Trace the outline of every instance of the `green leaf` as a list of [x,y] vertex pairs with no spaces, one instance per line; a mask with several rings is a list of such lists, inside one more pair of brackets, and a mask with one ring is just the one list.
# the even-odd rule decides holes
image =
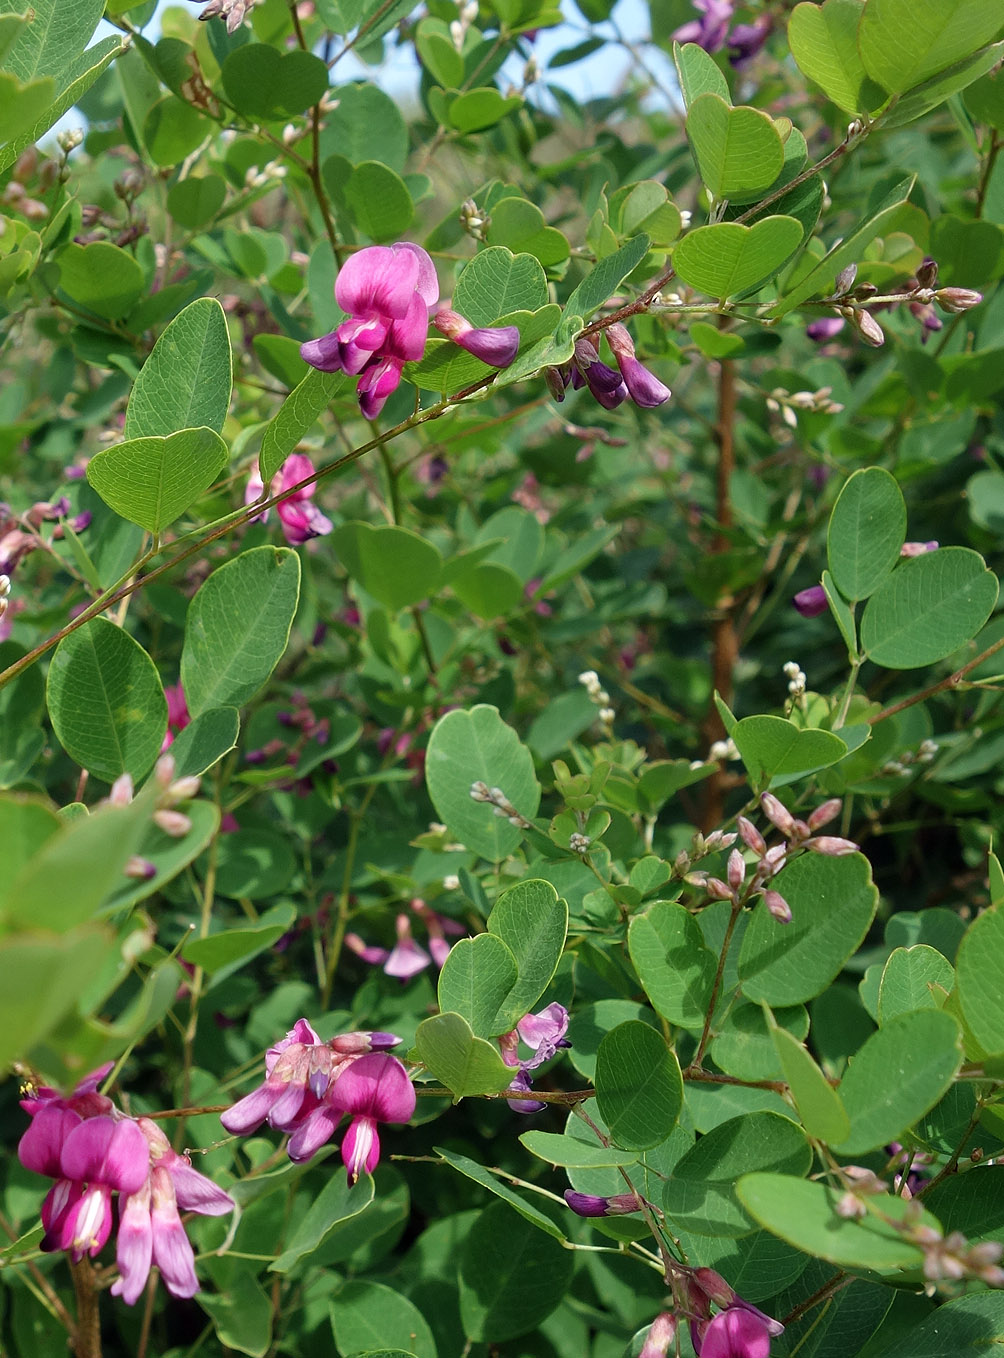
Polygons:
[[[41,936],[29,933],[0,940],[0,1057],[8,1067],[14,1060],[26,1058],[36,1044],[48,1036],[75,1007],[115,944],[108,932],[97,926],[86,926],[55,936]],[[88,871],[88,863],[79,863],[78,871]]]
[[13,140],[32,127],[41,117],[53,101],[56,85],[51,77],[43,77],[24,83],[8,72],[0,72],[0,137],[3,143]]
[[417,1028],[415,1042],[418,1055],[433,1076],[450,1090],[457,1103],[462,1097],[496,1093],[508,1087],[514,1076],[514,1070],[503,1063],[498,1047],[474,1035],[470,1026],[460,1014],[444,1013],[423,1021]]
[[392,611],[396,612],[433,594],[438,585],[442,568],[442,557],[434,545],[413,531],[386,524],[375,527],[361,521],[352,521],[338,526],[332,536],[332,545],[349,575],[380,603]]
[[866,599],[879,587],[897,564],[906,533],[906,505],[895,478],[883,468],[872,467],[857,471],[846,481],[831,512],[827,537],[827,551],[830,574],[844,598],[850,601]]
[[99,451],[89,460],[86,479],[116,513],[152,533],[158,534],[182,515],[210,487],[229,460],[229,451],[221,436],[210,428],[186,429],[166,437],[139,438]]
[[37,76],[52,75],[58,79],[87,46],[104,12],[104,0],[78,0],[69,11],[57,0],[34,0],[30,6],[23,0],[4,0],[0,13],[27,14],[30,20],[21,25],[4,59],[4,67],[24,82]]
[[372,159],[374,148],[378,146],[381,161],[390,168],[399,172],[403,170],[408,155],[409,141],[407,127],[400,111],[391,96],[369,83],[339,85],[337,107],[327,114],[321,136],[322,160],[336,153],[354,165]]
[[724,1015],[716,1018],[710,1052],[715,1065],[726,1074],[742,1080],[781,1079],[782,1072],[772,1039],[773,1030],[779,1027],[800,1041],[807,1037],[810,1017],[803,1005],[783,1007],[772,1013],[769,1008],[744,1000],[732,1005]]
[[565,304],[565,315],[587,318],[608,300],[628,275],[641,263],[648,251],[650,242],[646,235],[638,235],[613,252],[599,260],[588,274],[578,284]]
[[554,1165],[567,1168],[584,1168],[589,1169],[622,1166],[634,1163],[639,1158],[635,1152],[611,1146],[607,1147],[587,1142],[566,1134],[532,1131],[520,1135],[519,1140],[532,1154]]
[[290,1273],[302,1259],[313,1253],[323,1244],[330,1243],[338,1231],[367,1208],[374,1199],[374,1186],[372,1177],[364,1174],[352,1187],[348,1187],[346,1172],[342,1166],[329,1177],[291,1237],[282,1253],[269,1266],[270,1270],[281,1274]]
[[459,275],[453,294],[453,307],[476,327],[490,326],[505,314],[517,311],[535,311],[549,302],[545,272],[539,261],[531,254],[515,254],[503,246],[491,246],[482,250],[469,261]]
[[988,1053],[1004,1053],[1004,906],[995,905],[981,913],[970,925],[959,947],[956,962],[958,996],[965,1020],[976,1039]]
[[858,33],[858,43],[861,59],[869,75],[890,93],[902,93],[918,85],[929,77],[973,53],[996,36],[1004,22],[998,5],[981,0],[868,0],[863,12]]
[[725,298],[747,292],[760,285],[780,269],[802,241],[803,227],[794,217],[770,215],[750,227],[734,222],[722,222],[688,231],[673,251],[673,266],[685,282],[711,296]]
[[143,125],[142,137],[154,165],[162,167],[175,166],[192,154],[208,137],[217,133],[219,125],[201,114],[196,108],[170,93],[150,108]]
[[272,1342],[272,1306],[270,1298],[257,1279],[245,1266],[230,1277],[225,1293],[212,1294],[201,1291],[197,1294],[199,1304],[212,1318],[217,1338],[223,1346],[256,1358],[265,1358]]
[[644,1022],[632,1020],[619,1025],[602,1039],[597,1055],[595,1082],[597,1106],[614,1143],[627,1149],[642,1150],[657,1146],[667,1139],[677,1122],[683,1103],[683,1082],[678,1060],[660,1033]]
[[458,940],[451,949],[439,977],[437,997],[440,1011],[457,1013],[465,1019],[475,1036],[489,1038],[511,1030],[514,1024],[505,1022],[496,1023],[496,1016],[503,1001],[516,982],[518,973],[516,961],[510,949],[502,939],[489,933],[482,933],[473,938]]
[[839,1143],[849,1134],[850,1122],[838,1092],[833,1088],[808,1051],[793,1035],[774,1023],[771,1027],[771,1036],[787,1083],[803,1126],[810,1137],[829,1143]]
[[363,233],[376,242],[384,242],[399,239],[410,227],[414,214],[414,205],[407,186],[397,173],[380,161],[366,160],[357,166],[344,186],[344,195],[355,223]]
[[864,0],[825,0],[824,4],[799,3],[792,12],[788,22],[788,40],[792,56],[802,72],[819,86],[833,103],[849,114],[867,113],[879,107],[886,99],[884,91],[869,78],[859,52],[857,38]]
[[296,919],[295,909],[288,902],[277,905],[260,917],[252,927],[233,928],[186,942],[182,950],[185,960],[204,969],[211,974],[225,967],[233,968],[234,964],[245,962],[269,948],[292,927]]
[[180,668],[189,711],[194,718],[207,709],[223,706],[241,707],[262,688],[285,651],[299,598],[300,562],[294,550],[266,546],[245,551],[213,572],[195,595],[188,610]]
[[570,252],[568,240],[561,231],[547,225],[539,207],[521,198],[508,196],[493,204],[488,234],[491,244],[508,247],[515,253],[525,252],[537,258],[546,269],[567,260]]
[[870,1036],[851,1061],[840,1086],[841,1098],[850,1120],[850,1134],[838,1145],[842,1154],[858,1154],[874,1150],[894,1140],[902,1140],[907,1129],[934,1106],[950,1086],[963,1059],[960,1027],[949,1014],[931,1009],[896,1015]]
[[534,774],[532,757],[513,729],[502,720],[497,709],[480,703],[468,711],[456,710],[446,713],[434,727],[429,740],[426,758],[426,782],[437,813],[455,837],[474,852],[491,861],[502,861],[522,839],[522,829],[495,815],[492,805],[471,799],[470,792],[474,780],[500,789],[521,815],[532,820],[540,803],[540,787]]
[[[826,1185],[779,1173],[763,1172],[745,1175],[737,1185],[737,1195],[752,1217],[775,1235],[806,1252],[848,1269],[890,1273],[919,1266],[923,1258],[922,1252],[895,1223],[913,1222],[917,1207],[908,1200],[888,1194],[866,1198],[867,1215],[859,1220],[842,1217],[835,1210],[842,1193]],[[921,1210],[919,1224],[938,1227],[931,1215]]]
[[992,75],[985,75],[967,89],[963,102],[975,121],[1000,130],[1004,130],[1004,83]]
[[705,93],[696,98],[689,107],[686,123],[687,133],[701,177],[712,198],[717,200],[741,193],[755,193],[770,187],[781,173],[784,161],[784,145],[773,120],[766,113],[749,106],[732,107],[719,94]]
[[716,957],[704,944],[700,928],[694,916],[678,903],[662,901],[653,903],[645,913],[632,918],[628,933],[630,957],[644,990],[657,1012],[672,1023],[691,1028],[701,1028],[710,999],[716,969]]
[[171,744],[170,753],[175,762],[175,777],[200,776],[217,763],[220,758],[236,746],[240,725],[238,712],[235,707],[221,706],[206,710],[189,723]]
[[997,43],[959,61],[903,95],[881,119],[882,129],[899,127],[913,121],[931,111],[999,65],[1004,54],[1004,45]]
[[948,994],[953,989],[955,977],[954,969],[946,957],[935,948],[922,944],[897,948],[892,951],[883,968],[879,992],[878,1021],[883,1026],[896,1015],[922,1009],[937,1009],[942,1007],[936,989]]
[[385,1285],[361,1279],[351,1279],[343,1284],[334,1295],[330,1304],[331,1321],[336,1343],[341,1354],[357,1354],[376,1347],[405,1349],[416,1358],[437,1358],[436,1343],[427,1321],[415,1305],[399,1291]]
[[442,1147],[433,1148],[443,1161],[505,1202],[528,1221],[557,1240],[562,1241],[566,1238],[558,1225],[486,1168],[465,1156]]
[[146,651],[122,628],[103,618],[96,618],[62,639],[53,656],[47,680],[47,697],[53,729],[70,758],[97,777],[112,783],[122,772],[129,772],[135,781],[143,777],[155,763],[167,726],[167,706],[158,672]]
[[810,852],[788,864],[771,884],[790,903],[792,922],[783,925],[760,904],[753,912],[742,942],[738,965],[743,993],[750,999],[774,1006],[802,1003],[823,992],[860,945],[873,919],[879,897],[867,861],[860,853],[833,858]]
[[533,1007],[551,981],[562,955],[568,926],[568,907],[549,882],[533,879],[517,883],[501,895],[487,921],[489,933],[504,942],[516,965],[518,977],[499,1003],[492,1035],[510,1031]]
[[861,647],[873,662],[891,669],[909,669],[931,664],[951,654],[975,636],[990,616],[998,597],[998,582],[979,554],[967,548],[947,547],[902,562],[870,598],[861,619]]
[[213,219],[223,205],[226,195],[226,181],[218,174],[208,174],[200,176],[191,176],[172,185],[167,192],[167,211],[180,226],[190,230],[198,229]]
[[225,93],[238,112],[252,118],[276,119],[294,116],[316,104],[328,89],[328,71],[324,62],[310,52],[294,50],[283,53],[267,43],[247,43],[232,51],[222,64],[222,80]]
[[539,1231],[527,1231],[521,1217],[505,1204],[496,1201],[478,1216],[460,1251],[460,1313],[466,1336],[495,1343],[536,1330],[542,1320],[558,1306],[570,1281],[575,1262],[573,1254],[558,1241]]
[[786,294],[768,314],[772,318],[778,318],[811,297],[831,287],[842,269],[849,263],[856,263],[862,259],[866,246],[886,229],[888,224],[907,200],[914,184],[915,176],[911,176],[896,185],[880,203],[873,214],[865,219],[854,231],[837,242],[817,264],[801,277],[790,292]]
[[673,56],[684,101],[687,109],[704,93],[714,93],[727,103],[731,102],[729,87],[726,78],[709,53],[695,43],[680,44],[673,43]]
[[853,660],[857,655],[858,645],[854,612],[837,588],[829,571],[823,571],[821,581],[830,609],[848,649],[848,654]]
[[417,53],[423,65],[441,87],[445,89],[459,87],[464,77],[464,59],[457,50],[450,35],[448,25],[440,18],[423,18],[415,30],[415,44]]
[[738,1177],[769,1167],[797,1175],[808,1173],[812,1163],[812,1152],[800,1127],[786,1117],[765,1110],[730,1119],[707,1131],[676,1164],[664,1186],[663,1207],[676,1227],[700,1235],[740,1237],[753,1233],[758,1223],[747,1213],[735,1190]]
[[[82,97],[114,59],[122,56],[127,48],[115,37],[111,36],[80,52],[66,64],[59,63],[57,87],[59,91],[31,127],[21,132],[0,149],[0,173],[9,168],[26,148],[41,140],[45,133]],[[43,4],[31,6],[37,16],[41,10],[50,10],[55,0],[43,0]],[[63,25],[59,23],[53,26],[58,29]]]
[[891,1337],[882,1351],[882,1358],[945,1358],[949,1354],[964,1358],[991,1352],[999,1346],[1004,1335],[1004,1295],[999,1291],[973,1293],[943,1302],[928,1316],[904,1335]]
[[847,744],[833,733],[814,728],[800,729],[787,719],[771,716],[757,716],[740,719],[731,735],[749,772],[751,784],[756,788],[764,786],[773,778],[804,774],[837,763],[847,752]]
[[285,460],[334,398],[347,383],[345,373],[330,374],[311,368],[306,376],[285,400],[277,413],[266,427],[259,456],[259,469],[264,484],[268,485]]
[[524,596],[523,583],[513,570],[496,562],[481,562],[458,574],[450,583],[450,587],[469,612],[477,617],[488,620],[498,617],[506,618],[518,607]]
[[262,828],[248,829],[241,828],[226,835],[217,847],[216,893],[242,900],[270,900],[287,887],[297,869],[298,862],[287,837],[274,830]]
[[70,298],[95,314],[106,319],[120,319],[127,315],[144,291],[145,281],[142,268],[131,254],[108,242],[94,242],[85,246],[70,244],[59,254],[58,261],[60,272],[59,285]]
[[506,97],[493,87],[479,87],[456,95],[449,103],[448,120],[451,126],[463,133],[482,131],[497,124],[503,118],[523,106],[523,99],[517,95]]
[[125,439],[165,435],[204,426],[219,433],[226,419],[232,391],[232,360],[229,334],[222,306],[214,298],[201,298],[187,305],[164,330],[135,381],[126,412]]

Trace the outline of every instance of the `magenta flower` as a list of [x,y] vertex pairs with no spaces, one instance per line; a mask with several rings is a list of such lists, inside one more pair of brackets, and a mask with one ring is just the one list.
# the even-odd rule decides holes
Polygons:
[[565,1190],[563,1195],[568,1206],[578,1215],[585,1217],[594,1217],[631,1214],[640,1210],[638,1202],[634,1194],[619,1194],[605,1197],[581,1193],[571,1190]]
[[698,1358],[769,1358],[770,1348],[770,1333],[765,1323],[750,1311],[742,1308],[731,1308],[721,1312],[705,1326],[698,1325],[699,1332],[703,1330],[694,1346]]
[[353,1116],[341,1148],[350,1183],[354,1183],[361,1172],[372,1173],[379,1159],[380,1145],[377,1127],[378,1122],[405,1123],[412,1117],[416,1104],[415,1090],[405,1068],[397,1058],[382,1052],[362,1056],[345,1069],[335,1082],[330,1101],[334,1109]]
[[[315,487],[309,486],[296,491],[276,507],[285,538],[291,546],[301,545],[312,538],[333,532],[333,523],[311,502]],[[303,454],[291,454],[270,483],[269,495],[279,495],[314,474],[314,467],[310,458]],[[244,505],[252,505],[261,497],[264,487],[257,465],[249,477],[244,496]],[[252,522],[267,522],[269,511],[265,510],[252,518]]]
[[[533,1087],[529,1072],[556,1054],[557,1050],[571,1046],[565,1037],[569,1020],[568,1011],[555,1001],[537,1014],[528,1014],[518,1022],[516,1028],[497,1038],[503,1060],[508,1066],[516,1068],[517,1072],[509,1087],[510,1092],[527,1093]],[[506,1101],[514,1111],[526,1114],[541,1111],[545,1105],[538,1100],[514,1099]],[[532,1050],[533,1054],[528,1060],[519,1057],[520,1039]]]
[[510,365],[519,350],[520,336],[518,328],[514,326],[476,328],[459,313],[444,307],[433,316],[433,325],[449,339],[489,365],[502,369]]
[[673,40],[682,43],[695,43],[710,53],[718,51],[725,43],[733,16],[733,8],[734,0],[693,0],[694,7],[701,16],[679,27],[672,35]]
[[463,935],[467,932],[463,925],[431,909],[418,897],[411,901],[411,909],[424,923],[428,933],[429,948],[428,952],[419,945],[412,935],[410,922],[406,914],[399,912],[396,922],[397,942],[392,949],[367,944],[357,933],[347,933],[344,940],[346,946],[368,964],[381,966],[386,974],[405,980],[419,973],[433,962],[438,967],[442,967],[451,948],[444,934]]
[[934,540],[923,542],[904,542],[900,549],[900,556],[906,558],[911,558],[923,555],[927,553],[938,549],[939,542]]
[[634,344],[625,326],[615,323],[607,328],[607,339],[616,359],[623,381],[632,400],[641,408],[653,408],[662,404],[670,398],[672,392],[636,358]]
[[763,48],[772,29],[773,21],[770,15],[762,15],[751,24],[739,24],[732,28],[727,37],[728,58],[734,69],[742,71]]
[[792,604],[803,617],[812,618],[817,616],[826,611],[828,604],[825,591],[822,585],[816,585],[798,592],[792,599]]
[[400,381],[403,363],[421,358],[425,347],[430,309],[438,300],[438,282],[432,260],[422,248],[406,241],[392,246],[369,246],[355,253],[342,267],[335,282],[335,299],[348,318],[333,332],[301,345],[301,356],[308,363],[322,371],[360,375],[357,391],[361,412],[368,420],[376,417]]

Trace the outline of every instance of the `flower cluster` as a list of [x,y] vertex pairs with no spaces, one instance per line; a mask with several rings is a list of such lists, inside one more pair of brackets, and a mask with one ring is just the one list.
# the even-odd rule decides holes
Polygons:
[[160,1128],[148,1118],[133,1119],[120,1111],[97,1087],[111,1069],[111,1062],[85,1077],[68,1097],[44,1085],[20,1102],[32,1120],[18,1147],[19,1160],[28,1169],[56,1180],[42,1205],[43,1251],[65,1250],[76,1263],[86,1255],[98,1256],[113,1228],[112,1194],[119,1194],[119,1220],[116,1255],[120,1276],[110,1290],[132,1306],[143,1291],[152,1266],[156,1265],[169,1292],[178,1297],[191,1297],[199,1288],[192,1249],[179,1214],[179,1208],[205,1215],[222,1215],[234,1209],[232,1197],[192,1167],[188,1156],[175,1153]]
[[396,922],[397,941],[392,949],[366,944],[360,936],[354,933],[345,934],[345,945],[365,962],[382,967],[386,974],[404,980],[422,971],[433,962],[439,968],[443,967],[450,950],[445,934],[462,935],[466,933],[465,927],[456,921],[433,910],[419,897],[410,902],[412,911],[425,925],[428,935],[428,952],[413,938],[409,916],[403,912],[398,914]]
[[265,1052],[266,1081],[220,1116],[225,1130],[236,1135],[247,1135],[267,1120],[269,1125],[291,1135],[286,1151],[296,1164],[308,1160],[331,1139],[344,1114],[351,1118],[340,1151],[352,1184],[362,1172],[372,1173],[380,1156],[378,1122],[407,1122],[415,1111],[416,1095],[404,1065],[387,1051],[401,1040],[390,1033],[353,1032],[323,1042],[306,1019],[301,1018],[280,1042]]
[[[691,1341],[696,1358],[769,1358],[771,1339],[783,1333],[784,1326],[738,1295],[718,1273],[709,1268],[700,1268],[692,1271],[683,1267],[677,1285],[680,1315],[689,1321]],[[652,1323],[639,1354],[639,1358],[666,1358],[675,1339],[680,1321],[672,1311],[663,1311]],[[712,1315],[712,1305],[720,1309]]]
[[[554,1002],[538,1013],[524,1015],[513,1030],[497,1038],[503,1060],[507,1066],[517,1068],[517,1072],[508,1088],[509,1092],[527,1094],[533,1086],[528,1073],[556,1054],[559,1049],[571,1047],[565,1036],[569,1020],[568,1011],[560,1003]],[[515,1111],[522,1113],[534,1113],[542,1110],[546,1105],[538,1100],[522,1099],[510,1099],[509,1106]],[[519,1055],[520,1040],[534,1053],[530,1058],[522,1059]]]
[[[302,344],[300,354],[307,363],[324,372],[342,371],[359,377],[357,393],[362,414],[369,419],[376,418],[400,383],[404,362],[420,360],[425,350],[430,312],[439,299],[438,281],[432,259],[422,248],[408,241],[390,246],[367,246],[351,256],[340,269],[335,284],[335,299],[347,318],[333,332]],[[514,327],[476,328],[457,313],[445,308],[434,317],[434,325],[452,340],[494,367],[508,366],[519,347],[519,331]]]
[[615,322],[604,331],[617,364],[617,370],[601,361],[598,348],[591,338],[582,337],[575,341],[573,360],[569,363],[546,369],[545,374],[549,389],[556,400],[563,400],[567,388],[579,389],[585,386],[604,409],[614,409],[627,399],[644,408],[655,408],[671,398],[671,391],[636,358],[633,342],[625,326]]
[[[311,502],[315,486],[303,486],[277,505],[277,511],[286,541],[292,546],[298,546],[315,537],[326,535],[333,531],[333,523]],[[294,453],[287,458],[270,484],[269,495],[280,495],[314,475],[314,466],[309,456]],[[264,485],[257,466],[249,478],[245,491],[244,505],[252,505],[262,497]],[[252,518],[251,522],[267,522],[269,510],[265,510]]]
[[727,47],[730,63],[739,69],[749,62],[762,48],[771,30],[772,20],[769,15],[762,15],[752,24],[732,25],[735,0],[692,0],[699,17],[689,21],[674,31],[671,38],[680,43],[696,43],[711,54]]

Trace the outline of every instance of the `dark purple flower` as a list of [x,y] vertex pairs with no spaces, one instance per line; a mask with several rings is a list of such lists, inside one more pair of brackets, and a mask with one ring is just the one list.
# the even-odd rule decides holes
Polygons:
[[822,585],[816,585],[798,592],[792,599],[792,604],[803,617],[812,618],[817,616],[826,611],[828,604],[825,591]]
[[607,328],[607,339],[614,354],[624,383],[632,400],[637,405],[644,408],[655,408],[671,398],[671,390],[656,377],[636,358],[634,344],[625,326],[616,323]]
[[581,386],[584,381],[596,400],[606,409],[614,409],[628,397],[628,390],[620,373],[601,361],[596,346],[588,339],[575,340],[572,380],[573,387]]
[[476,328],[459,313],[444,307],[435,314],[432,324],[446,337],[489,365],[502,369],[510,365],[519,350],[520,338],[519,330],[514,326]]
[[567,1204],[576,1214],[586,1217],[594,1217],[631,1214],[640,1210],[635,1194],[619,1194],[605,1197],[580,1193],[573,1190],[565,1190],[563,1195]]
[[728,34],[726,45],[730,64],[737,70],[743,70],[762,49],[772,29],[772,18],[768,15],[762,15],[753,24],[737,24]]
[[841,316],[823,316],[809,323],[806,327],[806,336],[815,342],[820,343],[833,339],[843,329],[845,322]]

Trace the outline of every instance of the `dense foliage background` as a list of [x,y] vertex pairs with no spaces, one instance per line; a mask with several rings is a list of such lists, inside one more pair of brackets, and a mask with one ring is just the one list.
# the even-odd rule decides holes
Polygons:
[[[627,0],[214,0],[206,9],[117,0],[0,0],[0,1037],[4,1082],[2,1349],[11,1354],[339,1354],[343,1358],[616,1358],[674,1353],[709,1358],[960,1358],[1004,1339],[1004,874],[997,858],[1004,728],[997,580],[1004,523],[1004,95],[1003,0],[654,0],[644,40]],[[418,353],[393,350],[394,287],[418,317]],[[377,369],[351,345],[368,324],[390,368]],[[302,1155],[306,1114],[329,1117],[326,1141]],[[422,329],[446,301],[462,320]]]

